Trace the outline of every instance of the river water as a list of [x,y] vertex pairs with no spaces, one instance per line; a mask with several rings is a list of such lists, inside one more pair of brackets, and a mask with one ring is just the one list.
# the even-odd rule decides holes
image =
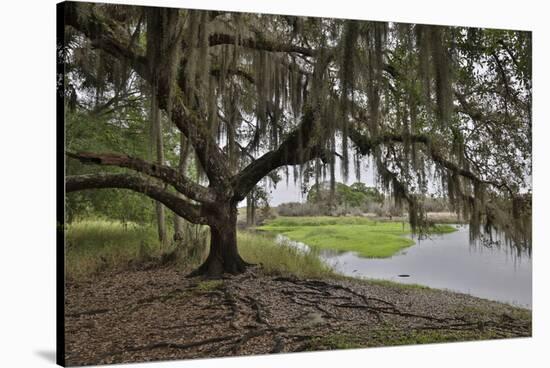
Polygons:
[[[402,283],[418,284],[440,289],[446,289],[464,293],[483,298],[504,302],[531,309],[532,297],[532,263],[529,254],[519,255],[507,246],[495,247],[488,247],[470,244],[468,226],[458,226],[456,232],[440,235],[432,235],[428,239],[416,240],[415,244],[403,250],[390,258],[376,259],[363,258],[352,252],[339,253],[325,250],[320,251],[320,257],[337,272],[348,276],[389,280]],[[284,241],[290,245],[307,252],[310,248],[303,243],[292,241]],[[285,237],[278,234],[278,239],[282,242]]]

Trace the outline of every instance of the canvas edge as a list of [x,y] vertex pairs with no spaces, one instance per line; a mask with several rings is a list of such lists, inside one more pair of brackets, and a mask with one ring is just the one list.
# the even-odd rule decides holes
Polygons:
[[64,61],[59,52],[59,47],[64,44],[64,28],[65,2],[56,3],[56,365],[65,366],[65,265],[65,238],[64,234],[65,224],[65,208],[64,204],[65,192],[65,169],[64,146],[65,142],[64,115],[64,87],[62,83],[65,74]]

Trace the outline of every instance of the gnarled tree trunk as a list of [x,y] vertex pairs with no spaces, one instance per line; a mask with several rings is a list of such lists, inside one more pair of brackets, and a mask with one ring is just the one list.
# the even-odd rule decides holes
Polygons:
[[200,267],[190,274],[190,276],[202,275],[206,275],[210,277],[216,277],[220,276],[224,273],[237,274],[243,272],[250,264],[244,261],[239,254],[237,247],[237,212],[236,203],[231,203],[227,205],[221,205],[219,210],[216,213],[209,216],[209,224],[211,233],[210,240],[210,249],[208,257]]

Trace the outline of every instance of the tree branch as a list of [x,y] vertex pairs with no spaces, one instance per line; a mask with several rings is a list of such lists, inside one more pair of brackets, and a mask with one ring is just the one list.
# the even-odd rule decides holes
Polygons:
[[[128,47],[131,43],[124,31],[113,22],[103,18],[97,12],[90,4],[81,4],[69,2],[65,5],[65,24],[71,26],[85,35],[91,41],[93,46],[101,49],[115,57],[125,59],[139,75],[146,79],[147,75],[147,62],[146,57]],[[86,13],[86,16],[82,16],[82,13]]]
[[314,131],[315,119],[311,110],[306,109],[302,122],[298,128],[294,130],[276,150],[268,152],[248,165],[238,174],[232,178],[232,183],[235,193],[235,199],[240,200],[245,198],[247,193],[264,177],[274,170],[282,166],[302,164],[316,158],[320,158],[324,161],[328,160],[328,153],[323,146],[323,138],[316,136]]
[[[229,68],[224,72],[228,75],[233,75],[238,76],[242,78],[250,83],[255,83],[255,80],[253,76],[249,73],[243,70],[236,68]],[[220,78],[222,74],[222,70],[219,66],[210,70],[210,74],[216,78]]]
[[151,163],[141,159],[125,155],[115,154],[105,154],[85,152],[78,153],[66,152],[67,156],[78,160],[83,163],[88,163],[100,165],[114,166],[128,168],[161,180],[171,185],[177,190],[189,198],[201,202],[214,203],[215,199],[214,194],[208,189],[190,180],[184,176],[179,174],[176,170],[167,166]]
[[242,47],[272,52],[298,53],[302,55],[311,57],[315,55],[317,51],[305,47],[268,40],[259,33],[256,33],[256,38],[248,38],[242,39],[237,43],[233,35],[218,33],[214,33],[209,36],[209,42],[210,46],[230,44],[234,45],[237,44]]
[[190,111],[184,106],[183,101],[179,100],[174,105],[172,109],[172,120],[177,127],[189,140],[192,144],[198,159],[208,178],[211,186],[226,186],[230,173],[227,163],[227,157],[222,151],[215,140],[206,122],[199,119],[196,114]]
[[89,189],[116,188],[133,190],[133,191],[144,194],[164,204],[174,212],[180,216],[195,224],[207,224],[207,218],[202,212],[202,206],[192,204],[159,185],[155,184],[140,176],[128,174],[111,174],[101,173],[99,174],[93,174],[69,176],[65,179],[66,192],[71,192]]

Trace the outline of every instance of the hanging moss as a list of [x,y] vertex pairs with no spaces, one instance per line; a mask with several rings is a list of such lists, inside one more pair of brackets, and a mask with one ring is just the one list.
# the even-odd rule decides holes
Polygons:
[[[196,71],[198,80],[197,83],[197,89],[200,91],[206,91],[208,88],[208,82],[210,74],[209,40],[208,42],[209,30],[209,11],[201,11],[199,17],[198,38],[198,42],[197,71]],[[202,93],[203,96],[206,96],[206,93]]]
[[348,138],[348,117],[349,109],[353,107],[354,103],[354,93],[356,73],[355,69],[355,65],[357,61],[357,43],[359,35],[359,22],[352,20],[344,21],[342,41],[342,53],[339,70],[341,89],[341,105],[342,115],[341,119],[342,127],[342,173],[345,181],[348,177],[349,167]]
[[198,11],[190,10],[187,16],[187,22],[185,34],[185,38],[188,46],[185,51],[186,53],[185,80],[185,94],[188,98],[188,105],[196,87],[198,56],[198,45],[200,21],[200,14]]
[[450,59],[447,50],[446,43],[444,39],[444,32],[442,27],[432,26],[430,28],[432,57],[434,68],[438,116],[443,125],[448,125],[452,110],[452,96],[450,72]]
[[[298,136],[297,142],[284,153],[304,160],[303,164],[294,167],[294,181],[306,180],[314,174],[316,183],[328,177],[334,189],[336,178],[335,154],[341,150],[343,178],[347,179],[352,162],[359,181],[364,160],[373,160],[379,185],[390,193],[395,206],[406,206],[413,229],[421,229],[426,221],[422,200],[435,184],[459,215],[471,219],[472,239],[491,229],[504,226],[509,237],[523,242],[520,227],[528,235],[529,208],[516,189],[530,186],[522,175],[530,172],[530,104],[529,57],[530,43],[524,34],[480,30],[468,31],[462,28],[326,19],[265,16],[233,13],[213,14],[206,11],[147,8],[144,25],[140,27],[140,14],[109,14],[109,8],[83,6],[81,20],[92,18],[96,21],[87,32],[93,38],[119,36],[127,50],[142,58],[143,37],[139,36],[145,31],[148,74],[144,80],[151,83],[151,104],[169,100],[165,116],[169,117],[175,97],[204,122],[213,138],[208,144],[217,144],[226,156],[231,176],[268,151],[275,151],[289,135]],[[131,73],[132,59],[113,63],[108,54],[93,48],[91,40],[78,40],[72,59],[94,104],[99,105],[114,93],[123,92]],[[486,64],[493,51],[502,56],[506,78],[493,73],[497,66]],[[307,133],[315,139],[307,141],[303,130],[293,133],[305,116],[313,116],[314,121]],[[331,156],[305,162],[304,156],[313,145]],[[348,137],[356,134],[370,144],[351,153]],[[503,81],[513,81],[513,96],[503,97]],[[510,107],[503,121],[501,110],[505,101]],[[504,183],[499,186],[484,185],[485,179]],[[77,112],[79,107],[76,94],[70,104]],[[499,179],[496,167],[508,174]],[[222,44],[210,46],[210,40],[217,40]],[[102,34],[102,24],[111,31]],[[474,72],[484,70],[483,79]],[[520,100],[514,107],[513,98]],[[284,168],[288,180],[289,168]]]
[[418,56],[419,70],[423,84],[425,99],[426,103],[430,106],[432,99],[432,79],[435,86],[435,93],[436,99],[435,108],[437,120],[441,125],[448,125],[452,111],[452,101],[453,101],[450,72],[451,68],[450,64],[451,62],[446,41],[444,28],[439,26],[434,26],[416,25],[416,39],[418,51]]
[[369,118],[368,121],[368,127],[372,136],[378,133],[380,121],[380,110],[382,83],[383,56],[386,39],[386,33],[387,31],[386,24],[377,22],[375,23],[368,23],[363,26],[362,33],[367,45],[366,85],[366,92],[368,103]]
[[429,31],[429,26],[421,25],[415,25],[415,31],[418,59],[418,69],[424,93],[424,99],[427,104],[431,101],[431,87],[430,58],[432,53],[431,50],[431,39]]
[[267,103],[269,91],[269,80],[268,76],[269,72],[268,55],[265,51],[254,51],[253,70],[255,74],[255,80],[257,95],[257,101],[256,114],[261,132],[265,131],[265,125],[267,121]]

